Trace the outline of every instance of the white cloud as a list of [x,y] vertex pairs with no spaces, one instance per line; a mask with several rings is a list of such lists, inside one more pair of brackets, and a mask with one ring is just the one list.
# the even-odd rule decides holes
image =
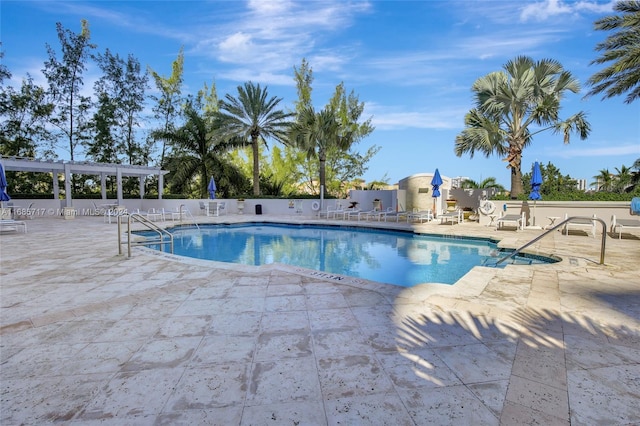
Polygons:
[[378,130],[417,129],[433,129],[437,130],[458,129],[462,127],[461,117],[468,111],[452,108],[448,109],[444,108],[437,110],[427,112],[419,111],[403,111],[396,107],[390,106],[385,106],[373,103],[366,103],[363,117],[372,117],[372,125]]
[[584,149],[578,147],[569,149],[553,150],[551,154],[554,156],[565,158],[584,157],[607,157],[629,155],[640,155],[640,144],[630,145],[626,145],[612,146],[604,144],[602,147]]
[[526,5],[522,10],[520,15],[520,19],[525,22],[529,20],[538,21],[544,21],[557,16],[576,15],[581,12],[598,13],[606,13],[612,10],[614,1],[604,4],[598,3],[594,1],[564,2],[561,0],[546,0],[542,2],[538,2]]

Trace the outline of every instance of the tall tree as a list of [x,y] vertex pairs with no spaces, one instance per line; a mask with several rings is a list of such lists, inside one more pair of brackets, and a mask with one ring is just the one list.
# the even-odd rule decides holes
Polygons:
[[307,106],[299,113],[296,121],[292,124],[289,137],[291,142],[307,153],[307,158],[310,159],[314,158],[318,160],[319,168],[319,183],[321,188],[326,188],[326,164],[328,151],[332,148],[336,148],[340,150],[347,150],[353,141],[353,133],[348,129],[343,127],[337,119],[333,110],[328,107],[316,113],[312,106]]
[[608,169],[601,169],[598,175],[592,177],[596,180],[591,185],[595,186],[597,191],[610,191],[613,187],[613,177],[611,173],[610,173]]
[[475,181],[471,179],[466,179],[462,182],[461,187],[465,189],[482,189],[495,188],[499,191],[505,191],[504,187],[498,183],[495,177],[488,177],[483,180],[479,182]]
[[49,84],[48,92],[55,107],[55,111],[51,121],[53,125],[57,127],[67,139],[70,158],[73,162],[76,149],[81,143],[84,137],[83,132],[86,128],[86,120],[91,104],[91,97],[81,96],[81,90],[84,84],[83,73],[87,68],[86,62],[91,52],[96,46],[90,43],[90,34],[88,21],[81,20],[81,34],[76,34],[69,30],[63,28],[61,23],[55,24],[62,54],[62,60],[57,59],[55,50],[47,43],[48,60],[44,62],[46,67],[42,70]]
[[27,157],[36,157],[38,152],[49,158],[53,157],[55,137],[47,125],[50,119],[54,106],[48,101],[45,89],[35,84],[28,74],[23,81],[19,92],[10,87],[1,86],[0,95],[0,116],[2,120],[0,124],[0,154]]
[[621,13],[620,15],[607,16],[595,22],[595,29],[601,31],[615,31],[602,42],[597,44],[595,49],[604,53],[589,64],[609,64],[607,67],[591,76],[586,82],[592,87],[587,96],[603,93],[603,99],[625,94],[626,92],[625,103],[630,103],[640,97],[640,41],[640,1],[634,0],[618,1],[614,6],[614,10]]
[[[168,77],[163,77],[151,69],[149,69],[160,95],[154,95],[150,97],[157,103],[153,108],[154,118],[161,123],[158,130],[161,132],[170,132],[176,128],[175,120],[180,116],[182,100],[181,95],[181,90],[183,82],[184,58],[183,48],[181,48],[176,59],[172,64],[172,74]],[[166,141],[163,141],[160,160],[160,167],[164,167],[165,158],[167,154],[167,148]]]
[[139,61],[130,54],[126,62],[118,54],[114,55],[107,49],[103,55],[96,55],[96,60],[104,74],[94,85],[98,98],[98,109],[94,115],[93,126],[97,136],[88,142],[88,154],[100,156],[99,152],[112,153],[107,156],[111,162],[121,162],[120,157],[124,156],[127,164],[144,164],[147,156],[145,146],[137,140],[136,130],[140,126],[141,114],[144,108],[145,90],[147,88],[148,76],[146,72],[142,72]]
[[301,113],[305,107],[311,107],[312,105],[311,93],[312,93],[313,72],[309,64],[305,58],[303,58],[301,65],[299,69],[294,66],[294,79],[296,84],[298,99],[295,103],[296,112]]
[[[577,132],[582,140],[586,139],[590,131],[585,112],[579,112],[563,121],[559,117],[561,107],[560,102],[566,91],[576,93],[580,90],[579,82],[555,60],[545,59],[535,62],[530,57],[520,56],[504,65],[504,71],[493,72],[476,80],[472,87],[476,106],[465,115],[465,129],[456,137],[454,151],[458,157],[467,152],[472,156],[478,151],[488,157],[494,153],[503,157],[511,171],[511,197],[516,198],[523,193],[521,165],[522,152],[532,141],[534,135],[547,130],[563,134],[565,144],[569,142],[571,132]],[[529,127],[533,125],[537,127],[533,132]]]
[[286,142],[286,137],[289,124],[289,118],[293,115],[276,108],[283,98],[269,97],[267,88],[262,89],[259,84],[255,85],[250,81],[241,86],[237,86],[238,94],[237,98],[227,94],[220,104],[220,110],[218,114],[220,129],[225,139],[238,139],[251,144],[253,155],[253,194],[257,197],[260,193],[259,143],[261,139],[266,146],[266,138],[272,138],[280,142]]
[[624,193],[632,184],[632,177],[633,179],[632,170],[628,167],[623,165],[619,168],[615,167],[617,174],[614,181],[614,191],[620,193]]
[[209,177],[215,175],[219,188],[224,188],[231,183],[242,185],[243,175],[233,165],[224,161],[223,154],[228,151],[237,147],[233,141],[226,141],[217,138],[217,133],[213,130],[214,120],[194,108],[193,104],[187,103],[184,112],[186,120],[184,126],[172,131],[154,131],[154,137],[166,141],[171,145],[173,154],[167,162],[171,171],[171,181],[178,189],[183,190],[195,182],[197,186],[197,195],[201,198],[207,198],[207,189]]
[[[362,171],[366,162],[379,148],[375,147],[364,156],[355,153],[349,152],[352,146],[371,133],[374,129],[371,125],[371,119],[359,122],[364,106],[353,91],[347,96],[344,83],[340,83],[336,88],[334,93],[327,106],[319,112],[315,112],[311,99],[313,76],[313,71],[304,58],[299,69],[294,67],[294,74],[298,95],[296,106],[297,118],[291,129],[290,137],[293,144],[306,153],[308,159],[314,158],[318,160],[318,179],[320,187],[327,191],[330,189],[327,180],[327,163],[331,169],[328,174],[343,180],[331,184],[333,192],[340,190],[343,182],[357,177],[357,170]],[[313,170],[310,164],[306,169]]]

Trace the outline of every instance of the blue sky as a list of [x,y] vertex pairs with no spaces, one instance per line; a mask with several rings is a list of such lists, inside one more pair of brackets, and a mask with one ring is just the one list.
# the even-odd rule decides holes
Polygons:
[[[586,80],[600,68],[589,63],[600,55],[593,48],[609,34],[593,30],[594,20],[613,13],[611,1],[437,1],[266,1],[19,1],[3,0],[1,7],[1,34],[4,64],[12,71],[14,88],[28,72],[44,86],[41,70],[47,56],[45,43],[57,49],[56,22],[77,33],[82,19],[89,20],[92,41],[102,53],[106,48],[125,57],[131,53],[143,64],[168,77],[179,49],[184,46],[184,93],[193,93],[214,81],[220,97],[237,94],[237,86],[249,80],[268,86],[269,94],[283,98],[282,107],[292,108],[297,97],[292,71],[305,57],[314,71],[312,100],[317,108],[323,107],[341,81],[367,105],[363,117],[372,117],[375,132],[355,147],[362,152],[374,144],[381,148],[363,178],[368,181],[385,178],[391,184],[411,174],[431,172],[437,167],[445,177],[466,176],[478,181],[491,176],[508,188],[511,175],[500,157],[455,157],[454,140],[463,128],[464,115],[473,105],[470,87],[477,78],[497,70],[518,55],[556,59],[582,83],[582,93],[565,97],[560,117],[567,117],[581,110],[586,112],[593,129],[588,141],[573,137],[569,145],[563,145],[562,136],[547,131],[536,135],[523,157],[523,172],[529,171],[533,161],[552,162],[562,173],[592,181],[601,169],[632,165],[640,155],[640,101],[627,106],[620,97],[602,101],[600,96],[584,99]],[[84,76],[89,91],[99,72],[93,65]]]

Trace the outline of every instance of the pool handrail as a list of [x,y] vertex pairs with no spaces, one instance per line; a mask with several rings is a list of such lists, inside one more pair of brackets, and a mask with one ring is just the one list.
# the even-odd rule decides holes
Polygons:
[[[122,232],[122,217],[127,216],[127,240],[126,242],[128,250],[128,258],[131,258],[131,249],[132,245],[170,244],[171,253],[173,254],[174,250],[174,243],[173,234],[163,228],[158,226],[147,218],[138,213],[128,214],[118,215],[117,219],[118,237],[118,251],[119,255],[122,255],[122,244],[125,243],[121,240]],[[149,240],[141,241],[133,243],[131,239],[131,226],[132,220],[137,221],[149,229],[159,234],[159,241]],[[168,240],[163,239],[163,235],[169,236]]]
[[524,249],[534,243],[538,241],[547,235],[551,232],[559,228],[572,220],[577,219],[587,219],[595,221],[599,221],[603,227],[601,247],[600,254],[600,265],[604,264],[606,236],[607,234],[606,230],[607,226],[605,222],[600,218],[595,217],[579,216],[571,216],[573,217],[568,217],[558,224],[554,226],[519,248],[515,250],[508,255],[502,258],[496,262],[496,266],[508,259],[517,255]]

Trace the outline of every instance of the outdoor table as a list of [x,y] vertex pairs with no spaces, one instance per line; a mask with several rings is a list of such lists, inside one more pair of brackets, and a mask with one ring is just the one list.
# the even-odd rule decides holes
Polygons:
[[485,226],[489,227],[495,225],[495,220],[497,216],[498,215],[488,215],[490,219],[490,222]]

